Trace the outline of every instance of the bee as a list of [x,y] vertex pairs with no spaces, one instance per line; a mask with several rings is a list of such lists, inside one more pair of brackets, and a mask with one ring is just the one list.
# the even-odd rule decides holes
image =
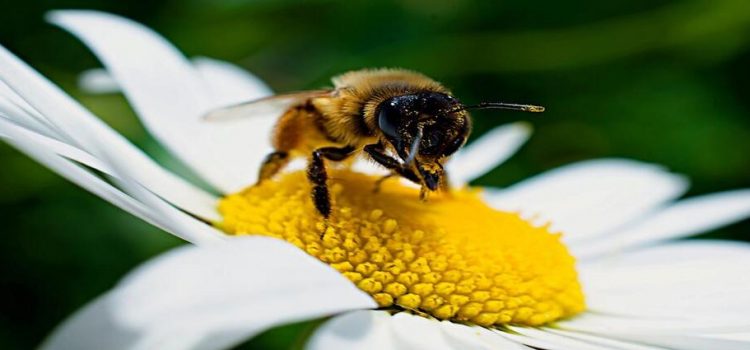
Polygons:
[[332,210],[325,162],[342,162],[358,154],[363,154],[390,171],[383,179],[393,176],[400,176],[420,186],[423,200],[429,192],[449,189],[448,177],[443,166],[447,159],[465,144],[471,131],[471,119],[467,110],[492,108],[534,112],[541,112],[545,109],[539,106],[491,102],[486,102],[471,106],[462,104],[445,86],[422,74],[404,69],[364,69],[345,73],[332,79],[334,87],[330,89],[307,91],[273,96],[216,110],[207,115],[207,119],[227,119],[255,115],[267,110],[272,105],[283,111],[276,124],[272,139],[273,152],[266,157],[259,171],[258,183],[273,178],[292,158],[307,157],[307,177],[312,186],[311,195],[315,208],[327,220]]

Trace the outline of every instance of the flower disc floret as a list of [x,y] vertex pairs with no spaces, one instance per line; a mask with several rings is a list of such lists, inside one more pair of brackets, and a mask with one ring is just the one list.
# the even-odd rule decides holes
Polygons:
[[534,226],[513,213],[503,212],[490,208],[482,201],[478,190],[462,189],[446,194],[431,196],[428,202],[419,201],[419,190],[394,181],[385,182],[378,194],[373,191],[377,178],[347,170],[331,170],[330,183],[334,211],[327,223],[315,209],[310,198],[310,186],[303,172],[293,172],[225,197],[219,205],[224,221],[218,225],[226,232],[234,235],[261,234],[286,240],[339,271],[362,290],[369,293],[382,308],[403,309],[445,320],[477,324],[483,326],[513,324],[538,326],[584,311],[585,304],[572,257],[561,242],[559,233],[550,233],[548,227]]

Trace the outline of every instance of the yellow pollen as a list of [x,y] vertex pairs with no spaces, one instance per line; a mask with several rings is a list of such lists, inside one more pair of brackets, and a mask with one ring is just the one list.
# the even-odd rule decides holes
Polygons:
[[410,310],[440,319],[477,324],[484,326],[510,324],[537,326],[579,313],[585,309],[584,298],[574,265],[574,259],[560,241],[560,234],[549,232],[547,227],[535,227],[514,214],[495,210],[485,204],[476,190],[455,190],[449,195],[433,195],[428,202],[419,201],[419,190],[391,181],[385,182],[378,193],[372,192],[378,178],[345,170],[330,169],[330,186],[333,211],[327,224],[312,204],[309,184],[303,171],[289,173],[221,199],[219,208],[224,220],[217,226],[232,235],[259,234],[286,240],[339,271],[360,289],[370,294],[381,307]]

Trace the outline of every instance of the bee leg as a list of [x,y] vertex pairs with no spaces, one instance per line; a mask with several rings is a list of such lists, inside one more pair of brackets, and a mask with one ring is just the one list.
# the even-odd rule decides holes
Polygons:
[[289,159],[289,153],[282,151],[276,151],[267,155],[263,162],[259,172],[258,179],[256,184],[258,184],[265,180],[269,179],[277,173],[288,163]]
[[335,161],[340,161],[345,159],[353,153],[355,147],[347,146],[342,148],[332,147],[327,147],[316,149],[313,153],[307,171],[308,180],[313,184],[312,193],[313,202],[317,210],[327,219],[330,215],[331,211],[330,196],[327,184],[328,178],[323,158]]
[[419,197],[420,201],[425,202],[428,200],[428,196],[430,191],[426,186],[422,186],[421,188],[420,186],[420,192]]
[[444,173],[439,184],[439,188],[441,192],[450,197],[452,195],[450,181],[448,177],[447,173]]
[[392,172],[388,174],[383,176],[376,181],[373,189],[373,193],[379,193],[383,182],[396,175],[398,175],[394,172]]
[[[363,150],[375,161],[384,167],[405,178],[417,184],[421,184],[421,181],[419,177],[412,169],[404,167],[399,161],[386,154],[381,144],[377,143],[377,144],[366,145]],[[380,185],[380,183],[376,183],[376,187]],[[391,174],[387,177],[393,176]]]

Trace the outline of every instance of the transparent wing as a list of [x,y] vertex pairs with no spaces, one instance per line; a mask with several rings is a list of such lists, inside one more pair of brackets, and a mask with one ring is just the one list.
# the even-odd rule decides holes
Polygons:
[[279,116],[291,107],[306,102],[309,98],[329,96],[333,90],[311,90],[277,95],[266,97],[221,108],[210,111],[204,116],[204,120],[209,121],[222,121],[238,119],[250,118],[258,116]]

